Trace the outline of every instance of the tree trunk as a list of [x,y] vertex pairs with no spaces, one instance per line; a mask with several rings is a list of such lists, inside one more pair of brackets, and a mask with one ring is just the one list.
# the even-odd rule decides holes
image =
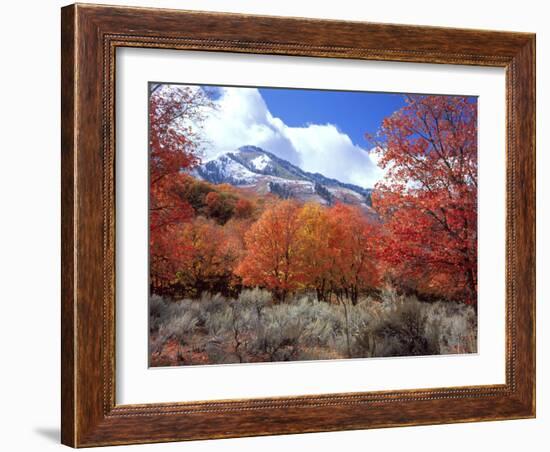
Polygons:
[[467,276],[468,288],[470,293],[469,296],[470,300],[469,301],[473,306],[477,313],[477,284],[473,269],[469,268],[467,272]]
[[349,318],[347,306],[345,300],[346,299],[340,298],[340,301],[344,309],[345,319],[346,341],[347,348],[348,354],[348,358],[352,358],[351,345],[350,333],[349,326]]

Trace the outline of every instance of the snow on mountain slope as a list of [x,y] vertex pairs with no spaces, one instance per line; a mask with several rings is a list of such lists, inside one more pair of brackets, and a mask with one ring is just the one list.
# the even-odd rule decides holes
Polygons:
[[251,160],[251,163],[257,170],[264,171],[271,161],[269,157],[264,154],[263,154]]
[[244,146],[233,152],[228,152],[212,160],[206,162],[194,170],[194,175],[199,178],[215,184],[226,183],[237,186],[249,188],[261,194],[272,193],[282,198],[293,198],[306,202],[317,202],[324,205],[330,205],[339,202],[361,206],[365,211],[372,213],[370,198],[371,190],[326,177],[320,174],[307,172],[288,162],[260,148],[252,146]]
[[226,154],[207,162],[200,166],[197,170],[198,175],[202,178],[208,181],[216,184],[223,183],[227,183],[238,186],[243,185],[250,185],[256,183],[260,176],[248,169],[240,163],[235,161],[230,155]]

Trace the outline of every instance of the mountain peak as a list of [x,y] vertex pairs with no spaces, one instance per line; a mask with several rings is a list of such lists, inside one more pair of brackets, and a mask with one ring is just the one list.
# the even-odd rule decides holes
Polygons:
[[310,173],[271,153],[257,146],[248,145],[240,147],[234,151],[223,154],[214,159],[204,163],[195,170],[195,175],[214,184],[226,183],[236,186],[249,188],[261,194],[273,193],[283,198],[294,198],[306,202],[316,202],[326,205],[330,205],[339,202],[363,206],[366,210],[370,210],[370,196],[371,190],[350,184],[341,182],[318,173]]
[[252,145],[246,145],[238,148],[237,151],[242,152],[253,152],[265,154],[268,153],[267,151],[259,147]]

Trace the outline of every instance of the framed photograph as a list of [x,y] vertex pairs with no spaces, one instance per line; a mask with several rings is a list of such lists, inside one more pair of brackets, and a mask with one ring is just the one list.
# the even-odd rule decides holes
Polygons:
[[62,8],[62,443],[78,447],[523,418],[535,417],[535,38],[534,34],[75,4]]

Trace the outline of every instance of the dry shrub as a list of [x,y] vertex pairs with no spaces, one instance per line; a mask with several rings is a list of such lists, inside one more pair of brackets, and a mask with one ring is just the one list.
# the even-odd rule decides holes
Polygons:
[[198,300],[187,299],[172,301],[156,296],[150,298],[150,353],[160,353],[167,341],[175,341],[187,350],[186,363],[193,364],[197,353],[204,359],[200,363],[228,363],[317,359],[405,356],[476,352],[477,324],[475,311],[469,306],[446,302],[425,303],[415,298],[402,296],[390,289],[383,291],[380,299],[363,298],[355,305],[332,304],[317,301],[313,294],[294,296],[284,303],[276,303],[268,291],[256,288],[242,291],[237,299],[229,299],[217,294],[205,294]]

